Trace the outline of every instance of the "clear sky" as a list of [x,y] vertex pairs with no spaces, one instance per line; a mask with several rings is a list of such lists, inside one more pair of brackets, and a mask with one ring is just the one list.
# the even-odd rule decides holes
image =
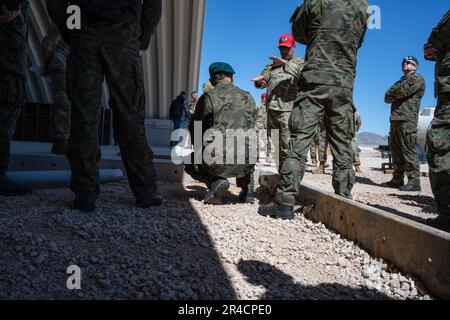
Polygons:
[[[421,107],[435,106],[434,89],[434,64],[424,60],[422,48],[433,28],[450,7],[450,0],[372,0],[368,4],[380,6],[381,12],[381,30],[368,30],[365,42],[358,56],[358,65],[354,101],[363,118],[363,125],[360,132],[368,131],[387,136],[389,129],[389,119],[390,107],[384,103],[384,92],[402,76],[401,63],[404,56],[413,55],[419,59],[420,64],[418,72],[423,75],[427,83],[427,89]],[[279,37],[283,34],[292,32],[289,20],[296,7],[304,1],[292,0],[207,0],[207,4],[200,81],[200,85],[209,78],[208,67],[212,62],[221,61],[230,63],[237,73],[235,77],[236,84],[243,89],[252,93],[258,103],[263,91],[255,89],[250,79],[260,73],[266,64],[270,63],[269,56],[279,54],[277,46]],[[298,44],[297,55],[304,57],[305,47]]]

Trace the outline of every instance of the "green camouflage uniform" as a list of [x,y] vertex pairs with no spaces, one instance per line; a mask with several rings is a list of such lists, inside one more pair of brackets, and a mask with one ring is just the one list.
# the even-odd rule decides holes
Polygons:
[[358,144],[358,137],[357,133],[358,133],[362,124],[362,120],[360,114],[356,111],[354,114],[355,131],[355,135],[353,139],[352,140],[352,144],[354,159],[353,164],[354,162],[354,166],[360,166],[361,164],[360,156],[360,152]]
[[267,88],[267,103],[268,107],[267,122],[267,131],[279,130],[279,167],[280,169],[287,156],[287,152],[289,148],[290,135],[288,122],[294,105],[295,99],[299,91],[299,79],[304,63],[304,59],[296,57],[294,57],[284,66],[273,69],[272,65],[267,65],[261,74],[264,78],[261,88]]
[[309,148],[318,124],[325,113],[325,123],[328,139],[333,155],[333,186],[336,194],[350,198],[355,179],[355,173],[353,167],[353,153],[351,142],[355,133],[353,114],[355,109],[353,103],[353,89],[356,70],[357,50],[362,45],[367,27],[368,11],[368,4],[366,0],[305,0],[304,4],[296,10],[292,18],[294,39],[301,43],[307,45],[306,60],[300,79],[300,86],[301,90],[296,100],[289,123],[291,131],[291,138],[288,156],[281,170],[281,177],[277,192],[276,203],[294,207],[298,195],[305,170]]
[[161,0],[144,0],[141,9],[136,16],[121,22],[110,22],[90,19],[88,14],[84,11],[82,30],[66,35],[66,1],[47,1],[47,8],[53,20],[70,41],[71,52],[68,67],[68,93],[72,103],[72,120],[68,155],[72,171],[71,190],[78,195],[98,196],[100,191],[99,185],[98,164],[101,154],[98,142],[98,117],[102,94],[102,84],[105,76],[110,91],[115,137],[119,143],[121,153],[132,191],[138,200],[151,197],[156,191],[155,171],[153,165],[153,153],[148,144],[144,129],[145,111],[144,90],[139,49],[146,50],[161,17]]
[[385,99],[385,103],[392,103],[391,117],[390,144],[394,169],[393,182],[400,185],[404,185],[404,176],[406,172],[410,185],[420,185],[420,164],[416,149],[418,128],[418,119],[421,100],[425,91],[425,82],[422,76],[416,73],[412,73],[404,76],[386,92]]
[[44,73],[50,76],[52,82],[52,86],[54,101],[54,140],[67,143],[69,139],[71,110],[71,103],[67,96],[67,83],[66,79],[67,71],[67,61],[70,50],[68,46],[63,41],[56,25],[54,24],[50,24],[47,36],[43,39],[42,44],[44,59]]
[[28,18],[27,14],[28,4],[28,0],[22,4],[22,10],[15,19],[9,22],[0,21],[0,178],[4,177],[9,165],[10,151],[10,141],[15,130],[17,120],[20,114],[22,107],[26,100],[26,79],[28,31],[27,32]]
[[326,129],[324,121],[324,118],[322,118],[322,121],[320,121],[316,129],[314,137],[311,143],[310,152],[311,158],[314,165],[317,165],[317,157],[321,163],[327,163],[327,154],[328,144],[326,134]]
[[[255,128],[256,108],[256,104],[252,96],[247,92],[243,91],[231,83],[225,81],[221,81],[211,90],[200,98],[192,121],[190,127],[191,139],[195,142],[194,131],[194,121],[202,122],[203,135],[209,129],[214,129],[220,131],[225,138],[226,129],[241,129],[245,131]],[[215,164],[209,165],[205,163],[199,165],[195,164],[186,165],[185,171],[195,179],[206,184],[209,188],[211,184],[219,179],[224,179],[236,177],[238,187],[245,187],[253,184],[252,177],[255,165],[248,162],[248,157],[246,157],[246,164],[235,164],[231,165],[223,164]],[[223,163],[226,163],[225,156],[227,152],[226,143],[224,141]],[[206,146],[194,146],[197,148],[202,148]],[[228,152],[233,151],[237,150],[228,150]]]
[[434,119],[432,123],[432,127],[428,134],[427,145],[427,153],[430,171],[430,178],[431,184],[438,208],[438,212],[442,215],[450,217],[450,10],[433,31],[428,41],[434,48],[441,50],[438,54],[436,68],[436,94],[438,101]]

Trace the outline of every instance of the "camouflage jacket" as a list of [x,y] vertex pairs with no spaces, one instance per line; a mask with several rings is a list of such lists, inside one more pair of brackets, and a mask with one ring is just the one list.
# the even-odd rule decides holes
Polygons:
[[[190,130],[193,141],[196,141],[194,135],[194,122],[202,121],[203,136],[207,130],[212,129],[219,131],[223,136],[224,140],[223,145],[223,163],[226,163],[225,155],[231,151],[237,154],[236,150],[227,150],[226,135],[228,129],[232,129],[237,130],[241,129],[245,131],[255,128],[256,110],[256,104],[251,94],[240,89],[231,83],[225,82],[220,82],[213,89],[202,95],[198,102],[193,119],[190,124]],[[245,175],[239,166],[232,166],[226,171],[230,174],[235,171],[236,175]],[[204,148],[213,141],[205,141]],[[247,174],[250,170],[250,166],[244,170]],[[246,150],[248,150],[247,140],[246,142]]]
[[26,75],[27,57],[28,33],[28,27],[29,21],[28,14],[29,1],[24,1],[21,6],[21,10],[19,14],[14,20],[7,22],[0,22],[0,80],[4,80],[9,75],[15,75],[25,80]]
[[435,48],[440,50],[437,58],[436,69],[436,75],[435,90],[436,96],[442,99],[445,93],[447,102],[441,103],[441,105],[436,109],[434,123],[450,123],[450,103],[447,101],[450,100],[450,9],[443,18],[433,30],[428,41]]
[[266,106],[262,101],[257,107],[257,112],[255,124],[255,128],[263,130],[263,129],[267,129],[267,110]]
[[192,98],[189,104],[189,116],[192,117],[194,115],[197,104],[198,101],[196,100],[192,100]]
[[44,60],[44,74],[66,73],[67,60],[69,55],[70,50],[63,40],[56,25],[50,24],[47,36],[42,40],[42,45]]
[[422,76],[416,73],[412,73],[404,76],[387,91],[385,95],[385,102],[392,104],[390,121],[408,121],[417,123],[418,119],[421,101],[424,95],[425,89],[425,82]]
[[82,27],[81,31],[69,32],[66,26],[67,16],[66,12],[69,2],[72,4],[77,4],[76,0],[72,1],[64,0],[46,0],[47,8],[50,16],[54,22],[58,27],[64,38],[69,43],[73,40],[77,39],[81,41],[89,40],[106,42],[132,46],[145,51],[148,47],[152,36],[161,18],[162,10],[162,0],[143,0],[142,5],[136,17],[127,20],[119,23],[114,23],[90,19],[88,15],[84,15],[86,18],[82,20]]
[[261,74],[264,78],[261,88],[267,88],[267,97],[268,109],[276,111],[292,111],[295,99],[299,90],[299,80],[304,64],[304,59],[296,57],[293,57],[284,67],[273,68],[272,65],[267,65]]
[[305,65],[301,77],[302,84],[323,84],[353,89],[357,62],[357,52],[363,42],[367,27],[368,13],[368,5],[367,0],[305,0],[302,6],[297,9],[291,19],[293,36],[297,41],[307,46],[306,50]]

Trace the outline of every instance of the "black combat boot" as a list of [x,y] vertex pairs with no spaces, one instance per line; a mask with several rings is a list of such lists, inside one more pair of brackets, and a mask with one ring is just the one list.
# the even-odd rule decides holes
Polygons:
[[16,183],[7,177],[3,174],[0,174],[0,196],[11,197],[20,196],[24,196],[32,193],[32,189],[30,187]]
[[240,191],[239,198],[240,202],[246,203],[249,204],[254,204],[255,202],[255,196],[254,191],[252,186],[245,186],[244,188],[243,186],[241,193]]
[[400,188],[404,186],[404,183],[395,181],[393,180],[390,181],[382,184],[383,187],[396,189]]
[[84,213],[90,213],[94,211],[95,211],[96,207],[95,205],[97,198],[91,194],[83,193],[79,194],[77,194],[74,201],[74,206],[75,210],[78,210]]
[[405,192],[420,192],[421,190],[421,186],[417,184],[411,184],[409,183],[399,188],[400,191]]
[[279,204],[275,202],[272,202],[266,205],[261,205],[258,210],[258,214],[262,216],[269,216],[284,220],[292,220],[295,218],[294,207],[292,206],[285,205]]
[[163,201],[161,196],[157,193],[155,192],[154,194],[148,197],[137,199],[136,200],[136,207],[146,209],[154,207],[157,207],[161,205]]
[[225,179],[219,179],[211,184],[205,196],[204,201],[205,204],[218,205],[224,204],[222,198],[226,193],[230,187],[230,183]]

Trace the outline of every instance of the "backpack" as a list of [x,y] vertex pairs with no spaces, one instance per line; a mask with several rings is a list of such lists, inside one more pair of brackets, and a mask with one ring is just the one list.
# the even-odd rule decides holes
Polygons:
[[105,21],[115,23],[122,22],[131,19],[136,19],[141,11],[142,4],[142,0],[76,0],[75,2],[79,5],[83,15],[84,13],[90,18],[100,21]]

